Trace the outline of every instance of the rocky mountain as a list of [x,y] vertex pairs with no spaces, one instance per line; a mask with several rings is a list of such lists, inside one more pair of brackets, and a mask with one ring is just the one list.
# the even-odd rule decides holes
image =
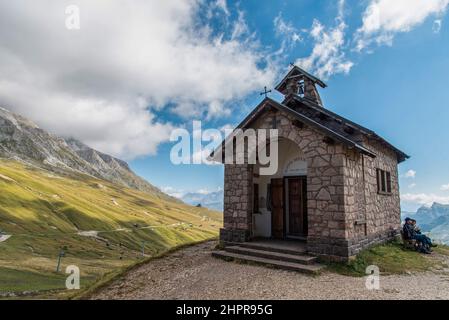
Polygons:
[[200,205],[207,208],[219,211],[223,211],[223,201],[224,193],[221,189],[220,191],[208,193],[188,193],[184,195],[181,199],[185,203],[196,206]]
[[166,198],[174,199],[161,191],[157,188],[138,176],[131,170],[126,162],[95,150],[89,147],[81,142],[71,138],[65,139],[53,135],[39,128],[36,124],[21,116],[0,107],[0,157],[17,160],[23,162],[55,172],[62,173],[78,172],[113,182],[122,186],[132,188]]
[[[416,219],[421,228],[424,232],[429,233],[432,238],[446,244],[449,244],[449,205],[445,205],[437,203],[435,203],[431,206],[424,206],[418,209],[416,213],[411,215],[407,214],[409,216]],[[403,214],[403,215],[405,219],[405,215]]]

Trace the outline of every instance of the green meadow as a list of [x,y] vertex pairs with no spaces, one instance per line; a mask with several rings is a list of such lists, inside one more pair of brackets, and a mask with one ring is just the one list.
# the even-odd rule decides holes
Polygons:
[[[159,255],[175,247],[196,243],[217,237],[223,214],[208,209],[189,206],[178,201],[151,195],[135,190],[123,188],[105,181],[79,174],[59,175],[13,161],[0,160],[0,231],[12,237],[0,243],[0,297],[12,293],[19,295],[42,294],[46,292],[65,292],[65,268],[69,265],[75,265],[80,268],[82,289],[86,289],[107,275],[151,257]],[[61,260],[60,272],[56,272],[58,256],[62,249],[65,253]]]

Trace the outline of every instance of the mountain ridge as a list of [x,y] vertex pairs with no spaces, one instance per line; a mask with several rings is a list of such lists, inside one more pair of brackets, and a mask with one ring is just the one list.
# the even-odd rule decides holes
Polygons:
[[122,186],[135,189],[174,201],[180,201],[166,194],[156,187],[134,173],[126,162],[122,160],[96,150],[73,138],[62,138],[45,131],[29,119],[0,107],[0,157],[20,161],[31,165],[62,174],[81,173],[97,178],[109,181]]

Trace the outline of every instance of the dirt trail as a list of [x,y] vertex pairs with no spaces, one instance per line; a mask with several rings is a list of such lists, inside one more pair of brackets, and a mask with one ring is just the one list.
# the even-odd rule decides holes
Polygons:
[[2,234],[4,235],[0,235],[0,242],[3,242],[7,240],[12,236],[10,235],[6,235]]
[[[92,299],[251,299],[352,299],[449,299],[449,275],[448,271],[419,273],[408,275],[382,276],[380,280],[381,289],[377,291],[368,291],[365,286],[365,278],[354,278],[326,272],[319,276],[313,277],[293,272],[270,269],[258,266],[227,262],[211,257],[211,251],[215,243],[209,242],[181,250],[137,268],[133,270],[96,294]],[[420,296],[415,296],[418,291]]]

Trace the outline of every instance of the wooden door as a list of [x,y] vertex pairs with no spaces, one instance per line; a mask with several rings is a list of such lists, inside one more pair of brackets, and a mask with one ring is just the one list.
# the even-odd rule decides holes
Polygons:
[[288,180],[288,192],[289,208],[288,212],[289,216],[289,229],[288,235],[295,236],[307,236],[307,219],[306,212],[307,208],[306,201],[306,178],[295,178]]
[[274,179],[271,181],[271,185],[272,213],[272,237],[276,239],[284,239],[284,183],[283,179]]

